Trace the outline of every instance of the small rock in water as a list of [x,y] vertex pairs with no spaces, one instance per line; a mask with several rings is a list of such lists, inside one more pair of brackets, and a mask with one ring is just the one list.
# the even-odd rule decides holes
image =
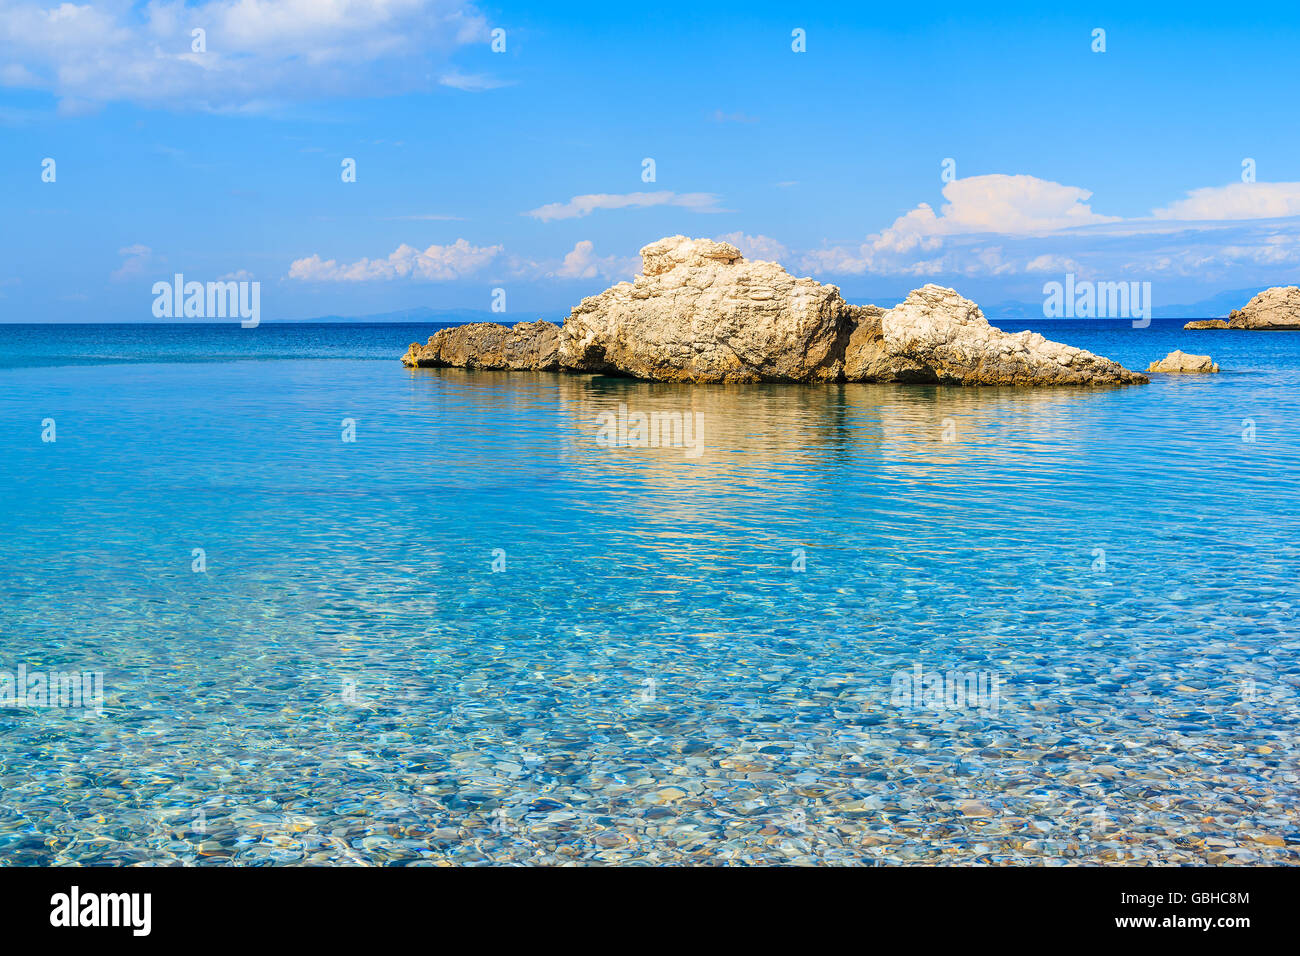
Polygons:
[[1194,355],[1185,353],[1180,350],[1174,350],[1161,360],[1150,364],[1146,371],[1160,373],[1219,373],[1219,366],[1207,355]]

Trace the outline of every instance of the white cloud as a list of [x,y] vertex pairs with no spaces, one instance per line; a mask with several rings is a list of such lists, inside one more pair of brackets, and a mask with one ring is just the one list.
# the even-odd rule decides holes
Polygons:
[[621,194],[589,194],[576,196],[564,203],[551,203],[529,211],[524,214],[543,221],[584,217],[598,209],[617,209],[633,207],[672,206],[684,208],[697,213],[713,213],[725,211],[718,207],[719,197],[708,193],[687,193],[681,194],[670,191],[656,191]]
[[1012,274],[1022,269],[1015,259],[1008,257],[1002,245],[987,246],[965,243],[959,247],[927,258],[918,259],[902,256],[880,257],[867,244],[856,248],[835,247],[805,251],[797,258],[801,269],[817,274],[842,274],[860,275],[866,273],[917,276],[930,276],[944,274],[973,276]]
[[497,78],[484,74],[467,74],[454,70],[442,75],[439,80],[439,84],[468,92],[480,92],[510,85],[508,81]]
[[786,246],[773,238],[763,235],[747,235],[739,231],[718,236],[716,240],[733,244],[746,259],[758,259],[783,263],[791,255]]
[[1103,216],[1093,212],[1087,201],[1093,194],[1087,190],[1025,175],[992,174],[954,180],[943,187],[944,202],[937,216],[928,204],[922,203],[883,231],[873,245],[880,250],[907,251],[943,236],[994,233],[1009,235],[1036,235],[1077,227],[1117,221],[1119,217]]
[[41,83],[40,78],[20,64],[13,63],[0,66],[0,85],[11,87],[39,87]]
[[356,282],[389,280],[405,278],[444,281],[468,278],[490,266],[515,278],[533,281],[551,279],[571,280],[600,278],[611,281],[631,278],[640,269],[640,256],[598,255],[591,240],[580,240],[562,258],[537,260],[514,255],[506,256],[502,245],[474,246],[462,238],[449,245],[432,245],[422,251],[404,243],[386,258],[363,258],[351,263],[321,258],[318,254],[293,260],[287,277],[303,281]]
[[1189,221],[1235,221],[1300,216],[1300,182],[1256,182],[1230,184],[1225,186],[1200,188],[1190,191],[1186,197],[1154,211],[1152,215],[1157,219]]
[[[459,46],[487,40],[486,20],[471,6],[449,0],[211,0],[188,5],[181,0],[155,0],[143,5],[115,2],[96,5],[25,0],[0,0],[0,84],[48,89],[60,98],[61,112],[84,112],[106,102],[124,100],[152,106],[230,111],[263,110],[273,103],[329,95],[375,95],[429,87],[432,75]],[[191,30],[205,29],[206,52],[194,52]]]
[[[1244,267],[1285,267],[1289,273],[1300,261],[1300,236],[1242,230],[1231,240],[1224,243],[1208,244],[1205,248],[1183,247],[1172,250],[1159,250],[1153,255],[1140,258],[1141,267],[1149,271],[1188,277],[1205,277],[1208,272],[1228,272],[1240,270]],[[1288,284],[1293,283],[1293,278],[1289,275],[1285,277]]]
[[152,252],[151,248],[142,244],[135,244],[118,249],[118,254],[123,257],[122,265],[110,275],[113,280],[120,280],[143,274],[152,259]]
[[340,264],[335,259],[323,260],[318,255],[297,259],[290,265],[289,278],[309,281],[362,281],[407,278],[443,281],[459,279],[475,273],[491,262],[502,252],[502,245],[476,247],[463,238],[449,245],[432,245],[422,251],[405,243],[384,259],[363,258],[351,264]]
[[[928,278],[946,276],[1022,277],[1038,283],[1042,276],[1070,273],[1096,279],[1174,277],[1247,284],[1265,276],[1290,282],[1300,259],[1300,222],[1278,223],[1289,214],[1300,218],[1300,184],[1242,184],[1251,194],[1230,186],[1196,190],[1183,199],[1144,217],[1125,218],[1094,212],[1089,190],[1027,176],[994,175],[956,181],[945,186],[939,210],[922,203],[864,240],[825,242],[821,248],[793,249],[772,236],[735,231],[717,237],[737,246],[747,258],[775,260],[790,269],[822,276],[875,274]],[[345,279],[389,278],[405,275],[453,279],[478,268],[501,252],[500,245],[477,250],[461,239],[452,247],[431,247],[422,254],[405,245],[385,259],[343,265],[314,256],[294,262],[290,274],[296,278]],[[636,257],[600,256],[591,240],[581,240],[558,261],[503,257],[509,275],[530,280],[617,280],[633,275],[640,266]],[[529,215],[545,220],[583,217],[596,210],[669,205],[701,212],[720,211],[715,195],[665,192],[585,195],[534,210]]]
[[1074,259],[1060,255],[1042,254],[1030,259],[1024,266],[1024,271],[1031,273],[1077,273],[1081,271],[1081,265]]
[[561,265],[547,274],[554,277],[570,279],[587,279],[599,277],[614,278],[629,278],[639,271],[640,257],[596,256],[594,249],[594,243],[590,240],[581,240],[576,243],[573,249],[565,255]]
[[[1300,218],[1300,183],[1244,183],[1198,189],[1147,216],[1128,218],[1100,214],[1092,209],[1090,191],[1025,175],[988,175],[953,181],[944,187],[945,202],[937,212],[924,202],[860,242],[826,242],[821,249],[804,250],[796,258],[803,268],[821,274],[1000,275],[1015,273],[1065,273],[1101,275],[1149,273],[1209,278],[1209,269],[1228,275],[1243,266],[1288,268],[1300,261],[1300,234],[1291,235],[1281,223],[1251,225],[1252,221]],[[1300,222],[1288,227],[1300,233]]]
[[[928,203],[921,203],[857,245],[835,245],[803,254],[804,267],[830,273],[859,274],[867,273],[928,274],[939,272],[1004,274],[1019,267],[1004,258],[1002,248],[973,250],[969,238],[990,235],[1018,238],[1048,235],[1062,231],[1119,222],[1121,218],[1094,213],[1089,204],[1091,191],[1026,175],[991,174],[954,180],[943,187],[944,202],[937,213]],[[963,239],[961,253],[917,258],[923,254],[935,254],[953,239]]]

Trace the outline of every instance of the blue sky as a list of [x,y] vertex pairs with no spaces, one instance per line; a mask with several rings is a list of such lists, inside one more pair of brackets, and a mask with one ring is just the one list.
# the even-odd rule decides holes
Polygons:
[[[462,4],[437,0],[308,0],[63,4],[0,0],[0,321],[149,321],[153,283],[179,272],[203,282],[231,275],[261,281],[264,319],[376,313],[406,308],[488,309],[494,287],[506,289],[507,319],[561,316],[580,299],[634,273],[638,248],[666,234],[730,238],[746,253],[840,286],[849,301],[891,303],[928,280],[952,286],[984,305],[1042,300],[1042,285],[1072,271],[1082,279],[1151,281],[1155,306],[1201,301],[1223,291],[1296,283],[1300,252],[1300,130],[1294,120],[1300,84],[1294,65],[1300,22],[1294,5],[1094,5],[1085,13],[1041,13],[1031,5],[745,4],[740,12],[701,3]],[[341,181],[343,159],[356,159],[356,182]],[[492,29],[505,30],[505,52],[491,50]],[[194,53],[192,29],[205,29],[205,50]],[[1105,29],[1105,52],[1093,52],[1093,30]],[[44,159],[55,160],[54,182],[41,181]],[[793,30],[805,31],[806,52],[793,51]],[[655,160],[655,181],[643,181],[643,159]],[[1244,160],[1254,160],[1254,182],[1242,182]]]

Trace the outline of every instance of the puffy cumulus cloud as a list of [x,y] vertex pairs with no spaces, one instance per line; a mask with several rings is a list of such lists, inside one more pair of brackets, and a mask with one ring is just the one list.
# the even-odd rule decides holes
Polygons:
[[[1083,227],[1095,227],[1120,221],[1119,217],[1100,215],[1090,207],[1091,191],[1026,175],[993,174],[954,180],[943,187],[944,202],[937,212],[927,203],[920,204],[859,244],[833,246],[803,253],[804,267],[832,273],[855,274],[871,273],[926,274],[941,271],[970,274],[972,270],[997,275],[1024,267],[1003,259],[1001,250],[975,249],[969,240],[978,236],[1019,237],[1041,236]],[[960,254],[934,255],[957,239]]]
[[592,240],[580,240],[560,258],[537,259],[516,255],[506,255],[502,245],[474,246],[463,238],[449,245],[432,245],[422,251],[404,243],[385,258],[363,258],[347,264],[313,255],[294,260],[289,267],[288,278],[304,281],[354,282],[393,280],[405,278],[433,281],[449,281],[471,277],[492,264],[497,272],[528,281],[601,279],[610,281],[631,278],[640,268],[640,256],[599,255]]
[[800,254],[799,262],[803,269],[820,274],[861,274],[867,271],[873,257],[868,245],[864,244],[859,246],[834,245],[827,248],[807,250]]
[[1045,234],[1071,228],[1118,221],[1119,217],[1109,217],[1094,213],[1088,201],[1093,194],[1088,190],[1026,175],[991,174],[950,181],[943,189],[944,203],[937,214],[928,204],[922,203],[887,227],[872,244],[878,250],[905,252],[916,248],[931,249],[938,247],[940,237],[984,233],[1011,235]]
[[[1143,217],[1123,218],[1094,213],[1087,190],[1026,176],[985,176],[967,188],[965,179],[948,184],[938,213],[923,203],[864,240],[823,242],[820,248],[794,247],[764,233],[730,232],[716,238],[736,245],[747,258],[774,260],[789,269],[834,281],[837,276],[870,274],[913,277],[922,281],[938,277],[1013,277],[1041,284],[1043,276],[1070,274],[1093,279],[1184,277],[1196,282],[1291,283],[1300,261],[1300,222],[1285,223],[1290,184],[1241,184],[1271,198],[1264,204],[1239,199],[1236,188],[1197,190],[1187,196],[1199,206],[1173,205]],[[517,279],[615,281],[639,272],[640,260],[635,256],[601,255],[592,240],[581,240],[558,258],[540,260],[502,255],[502,246],[474,247],[463,239],[450,246],[432,246],[423,252],[404,245],[386,258],[344,264],[314,256],[293,262],[291,278],[355,281],[408,276],[447,280],[467,275],[501,256],[495,268]],[[583,196],[532,212],[539,219],[582,217],[596,209],[669,204],[702,211],[717,211],[715,195],[661,192]],[[1221,218],[1198,219],[1211,211]]]
[[1017,263],[1005,260],[1003,247],[987,247],[973,250],[971,255],[964,257],[962,261],[963,268],[956,270],[968,275],[1000,275],[1018,272],[1020,267]]
[[502,251],[502,245],[477,247],[462,238],[449,245],[431,245],[422,251],[406,244],[401,245],[387,257],[382,259],[363,258],[351,264],[342,264],[333,259],[324,260],[318,255],[297,259],[289,267],[289,278],[307,281],[362,281],[407,278],[437,281],[449,281],[472,275],[494,260]]
[[1165,220],[1178,220],[1187,222],[1230,221],[1282,218],[1300,216],[1300,183],[1292,182],[1232,183],[1225,186],[1200,188],[1190,191],[1187,196],[1153,212],[1155,218]]
[[1266,284],[1293,283],[1293,272],[1300,263],[1300,235],[1265,235],[1242,229],[1225,233],[1218,231],[1114,237],[1106,233],[1045,241],[1054,251],[1044,251],[1045,239],[1001,236],[995,244],[966,239],[949,242],[939,254],[883,260],[868,249],[836,248],[806,251],[798,258],[801,268],[818,277],[871,274],[917,277],[954,276],[974,277],[1056,275],[1072,273],[1081,278],[1104,279],[1126,276],[1141,278],[1172,276],[1208,281],[1241,281],[1256,274],[1268,280]]
[[522,256],[510,256],[507,262],[508,273],[513,278],[533,281],[542,280],[585,280],[599,278],[609,281],[631,279],[640,269],[640,256],[598,255],[592,240],[580,240],[560,259],[539,259]]
[[952,181],[942,190],[946,201],[937,211],[924,202],[858,243],[829,243],[794,255],[802,267],[818,274],[994,275],[1074,272],[1079,275],[1162,274],[1210,279],[1213,273],[1224,278],[1240,267],[1293,267],[1300,259],[1300,221],[1293,227],[1275,221],[1300,218],[1300,183],[1244,183],[1198,189],[1146,216],[1127,218],[1093,212],[1089,190],[1022,175],[987,175]]
[[[377,95],[431,87],[433,76],[460,45],[487,41],[487,23],[473,6],[449,0],[205,0],[188,4],[180,0],[154,0],[141,6],[122,1],[90,4],[0,0],[0,84],[47,89],[59,97],[62,112],[84,112],[110,101],[129,101],[145,105],[225,111],[257,110],[278,102],[337,95]],[[458,88],[487,89],[491,84],[479,78]],[[196,51],[195,29],[203,29],[205,50]]]
[[670,191],[654,191],[619,194],[588,194],[572,197],[568,202],[547,204],[529,211],[524,214],[542,221],[549,221],[584,217],[599,209],[605,210],[638,207],[671,206],[684,208],[692,212],[705,213],[724,212],[718,205],[720,197],[709,193],[677,193]]
[[639,257],[596,256],[592,240],[582,240],[577,242],[572,250],[564,256],[562,263],[556,268],[547,273],[553,277],[569,279],[589,279],[598,277],[613,278],[629,278],[637,273],[640,263]]
[[783,243],[764,235],[746,235],[741,230],[716,237],[718,241],[726,242],[735,246],[748,259],[768,260],[782,263],[789,259],[790,251]]
[[1076,233],[1045,237],[999,237],[995,243],[969,238],[950,240],[938,254],[885,260],[872,256],[871,249],[833,248],[804,252],[798,262],[810,273],[830,281],[841,275],[875,274],[912,277],[921,280],[947,276],[976,277],[1058,277],[1068,273],[1093,280],[1178,278],[1201,284],[1210,283],[1263,286],[1294,283],[1296,270],[1300,267],[1300,232],[1291,234],[1242,222],[1234,227],[1145,234]]

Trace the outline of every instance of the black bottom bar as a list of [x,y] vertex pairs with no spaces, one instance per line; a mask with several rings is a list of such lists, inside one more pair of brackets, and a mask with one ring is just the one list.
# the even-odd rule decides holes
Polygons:
[[[1282,933],[1292,922],[1298,871],[1285,869],[1069,868],[928,869],[912,868],[828,869],[570,869],[544,874],[525,869],[222,868],[0,869],[6,936],[13,942],[32,936],[88,942],[93,937],[132,943],[191,941],[208,937],[239,937],[262,944],[373,943],[398,931],[434,941],[455,930],[459,948],[480,940],[495,947],[515,938],[537,942],[545,936],[648,943],[679,939],[684,920],[699,926],[698,937],[733,941],[750,936],[769,943],[771,932],[794,932],[814,938],[834,932],[904,932],[913,940],[1106,940],[1183,941],[1193,935],[1230,945],[1260,930]],[[115,922],[117,926],[72,925]]]

